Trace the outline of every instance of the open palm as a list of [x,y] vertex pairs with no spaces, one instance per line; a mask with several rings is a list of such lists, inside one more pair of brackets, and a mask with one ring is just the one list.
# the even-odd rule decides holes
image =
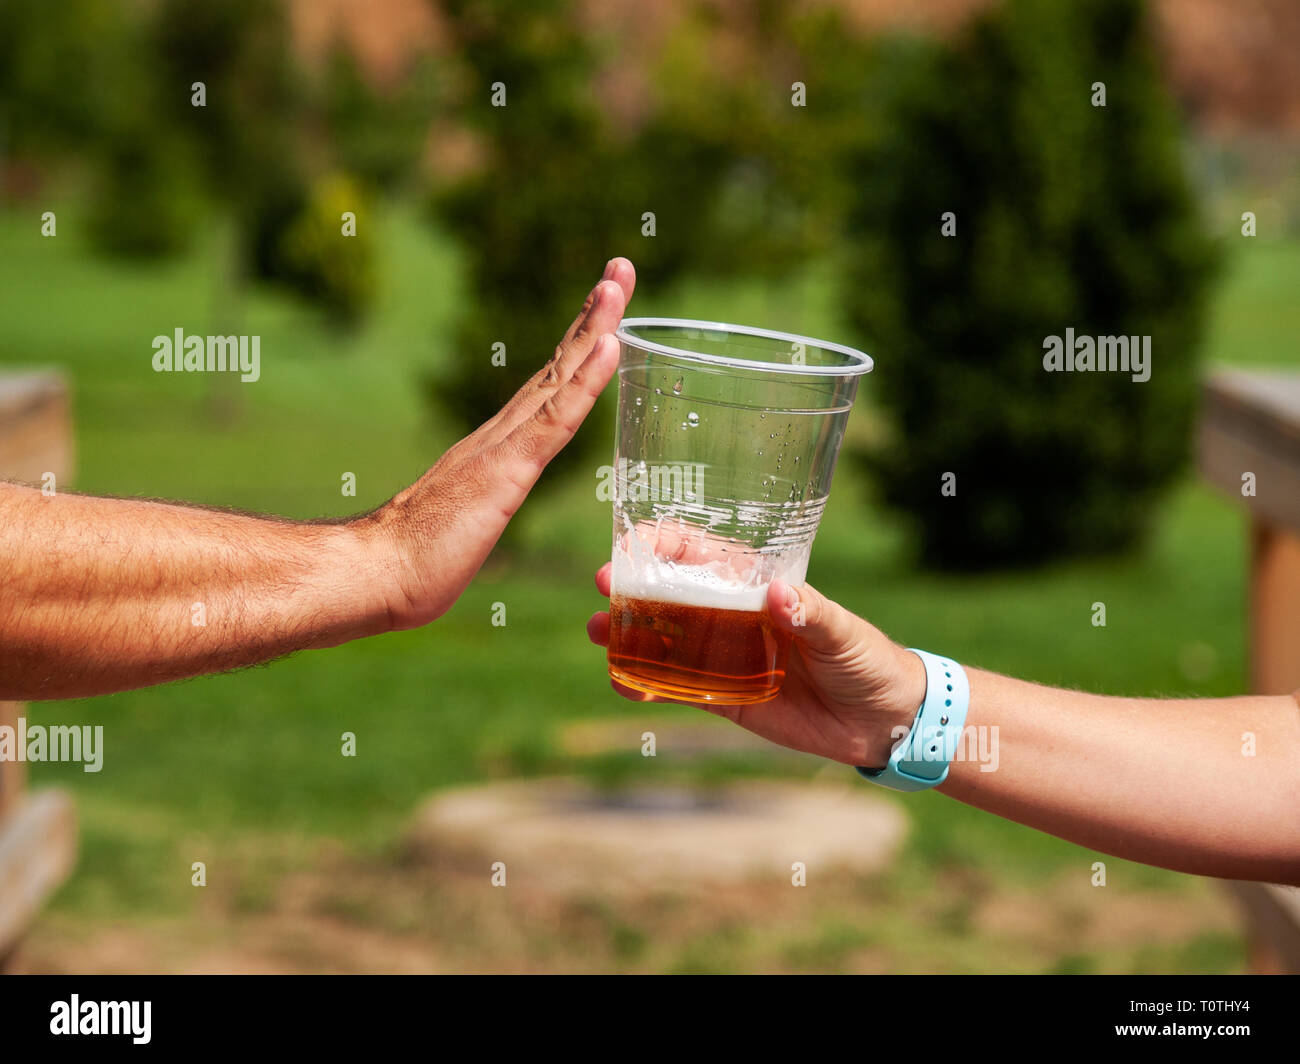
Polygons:
[[549,461],[572,438],[617,367],[619,347],[614,334],[635,286],[635,271],[628,259],[614,258],[548,360],[498,413],[447,451],[424,476],[370,516],[366,534],[377,535],[390,546],[389,585],[383,590],[392,628],[403,629],[426,624],[450,608],[479,569]]

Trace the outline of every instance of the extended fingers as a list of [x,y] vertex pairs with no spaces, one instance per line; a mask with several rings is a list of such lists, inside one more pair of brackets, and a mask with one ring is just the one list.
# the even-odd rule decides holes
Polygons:
[[612,335],[605,334],[596,341],[589,356],[568,381],[554,391],[502,440],[495,450],[493,465],[499,467],[510,482],[526,490],[531,487],[546,465],[574,435],[613,374],[618,360],[618,343]]
[[476,444],[485,447],[497,444],[529,417],[558,388],[563,386],[590,354],[600,336],[616,330],[635,287],[635,272],[631,262],[622,258],[614,258],[608,263],[601,281],[590,292],[582,308],[548,361],[519,390],[504,407],[475,433]]
[[610,281],[619,288],[623,307],[630,301],[635,289],[635,271],[631,262],[625,258],[617,257],[610,260],[606,265],[601,280],[588,296],[582,308],[566,331],[557,349],[557,357],[562,351],[567,356],[572,350],[576,339],[582,332],[595,307],[597,295],[603,285]]
[[542,375],[540,382],[543,386],[559,384],[566,380],[590,353],[595,342],[601,335],[616,331],[627,304],[627,297],[623,288],[613,280],[601,280],[593,290],[584,313],[580,314],[557,346],[554,356]]
[[593,289],[581,311],[566,331],[552,359],[539,375],[541,384],[558,384],[567,379],[589,354],[595,342],[603,333],[615,331],[635,290],[636,275],[632,262],[617,256],[607,263],[601,280]]
[[599,592],[606,597],[610,597],[612,582],[612,562],[607,562],[595,573],[595,580],[596,586]]
[[614,280],[624,292],[625,303],[631,301],[635,290],[636,280],[635,268],[628,259],[621,257],[616,257],[607,264],[602,280]]

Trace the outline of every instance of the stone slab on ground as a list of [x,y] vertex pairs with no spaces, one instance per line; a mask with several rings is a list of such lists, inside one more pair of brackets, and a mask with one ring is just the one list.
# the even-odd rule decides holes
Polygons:
[[906,816],[895,802],[861,787],[779,782],[738,782],[719,786],[647,785],[604,790],[582,780],[555,778],[487,784],[447,791],[430,798],[418,811],[408,840],[415,853],[433,857],[471,853],[482,859],[485,879],[495,861],[506,863],[507,885],[525,883],[596,890],[611,886],[678,887],[773,877],[790,882],[794,862],[803,862],[809,879],[834,868],[873,874],[891,863],[907,832]]

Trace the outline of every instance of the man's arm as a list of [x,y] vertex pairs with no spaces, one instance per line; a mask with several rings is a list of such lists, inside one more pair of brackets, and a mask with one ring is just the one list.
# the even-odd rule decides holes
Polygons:
[[145,501],[60,494],[48,497],[32,488],[0,483],[0,698],[31,699],[72,697],[126,689],[259,662],[307,647],[327,646],[386,630],[389,621],[384,591],[393,574],[384,565],[382,538],[373,519],[344,524],[304,524]]
[[59,494],[47,497],[32,488],[0,483],[0,698],[29,700],[94,695],[257,663],[303,648],[328,646],[375,633],[425,624],[448,610],[486,558],[545,466],[574,434],[618,364],[616,330],[636,280],[626,259],[613,259],[546,365],[493,418],[450,449],[421,479],[374,513],[338,524],[303,523],[153,502]]

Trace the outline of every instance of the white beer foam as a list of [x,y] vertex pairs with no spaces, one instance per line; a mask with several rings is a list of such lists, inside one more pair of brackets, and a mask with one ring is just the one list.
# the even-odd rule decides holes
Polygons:
[[768,584],[743,584],[727,578],[708,566],[678,564],[659,560],[649,565],[636,565],[623,551],[615,551],[611,576],[613,592],[621,596],[688,606],[750,612],[759,612],[765,608]]

